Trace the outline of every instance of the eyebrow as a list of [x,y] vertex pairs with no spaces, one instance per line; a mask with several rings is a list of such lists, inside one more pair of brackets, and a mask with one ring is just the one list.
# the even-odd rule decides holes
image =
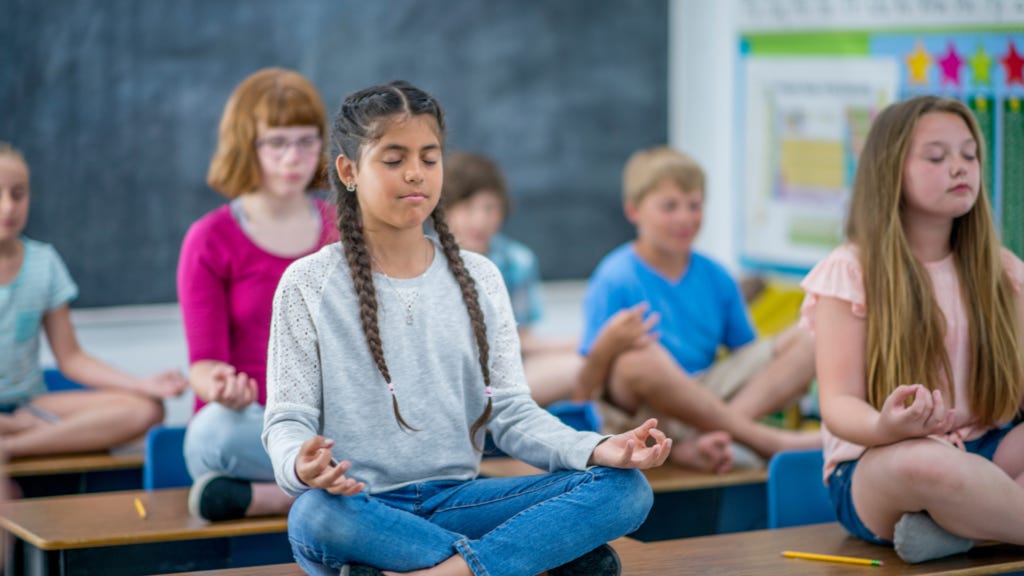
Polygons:
[[[397,144],[390,144],[383,147],[381,151],[395,151],[406,152],[410,149],[405,146]],[[420,151],[440,150],[440,144],[431,144],[421,148]]]
[[[947,142],[940,140],[934,140],[921,143],[921,147],[922,146],[926,147],[931,146],[947,147]],[[972,137],[964,140],[959,144],[959,147],[972,144],[976,146],[978,145],[977,140]]]

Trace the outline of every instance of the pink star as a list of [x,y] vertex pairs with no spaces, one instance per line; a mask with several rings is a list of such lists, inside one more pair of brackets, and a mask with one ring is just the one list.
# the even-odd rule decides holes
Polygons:
[[947,53],[939,61],[942,71],[942,84],[950,83],[956,86],[960,86],[960,70],[963,60],[957,52],[951,41],[948,45]]

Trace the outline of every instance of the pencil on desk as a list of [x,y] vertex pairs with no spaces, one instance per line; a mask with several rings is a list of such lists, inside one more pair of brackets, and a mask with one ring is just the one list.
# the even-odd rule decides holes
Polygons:
[[134,499],[134,504],[136,511],[138,515],[141,519],[145,519],[147,516],[147,512],[141,500],[136,496]]
[[790,551],[783,551],[782,556],[789,558],[795,558],[830,562],[851,564],[875,566],[881,566],[885,563],[880,560],[843,556],[821,554]]

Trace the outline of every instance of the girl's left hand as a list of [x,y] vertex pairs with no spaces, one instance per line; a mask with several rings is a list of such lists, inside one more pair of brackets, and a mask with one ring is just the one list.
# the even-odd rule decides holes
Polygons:
[[[659,466],[664,463],[671,451],[672,441],[662,432],[656,428],[657,424],[657,419],[649,419],[640,426],[630,431],[610,437],[596,446],[587,465],[598,465],[617,468],[627,468],[646,469]],[[648,438],[654,439],[653,445],[647,446]]]
[[188,387],[188,382],[180,370],[170,370],[141,379],[139,385],[142,392],[154,398],[168,398],[176,396],[182,393]]

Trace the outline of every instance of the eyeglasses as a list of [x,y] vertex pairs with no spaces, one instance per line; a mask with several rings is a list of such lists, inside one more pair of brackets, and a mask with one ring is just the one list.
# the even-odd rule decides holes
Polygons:
[[296,153],[302,156],[307,156],[315,154],[319,152],[323,143],[319,136],[306,136],[293,141],[283,137],[274,137],[262,139],[256,141],[256,146],[272,157],[277,158],[283,157],[289,148],[294,146]]

